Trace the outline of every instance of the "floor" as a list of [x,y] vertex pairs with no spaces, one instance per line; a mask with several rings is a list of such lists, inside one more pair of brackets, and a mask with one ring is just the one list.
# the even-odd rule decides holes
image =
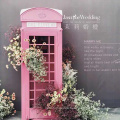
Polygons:
[[21,120],[21,112],[20,111],[16,111],[18,112],[13,116],[3,119],[5,120]]
[[[101,119],[104,120],[120,120],[120,108],[113,108],[109,109],[109,112],[108,113],[110,118],[106,119],[108,118]],[[3,120],[21,120],[21,112],[18,111],[15,116],[10,117]]]

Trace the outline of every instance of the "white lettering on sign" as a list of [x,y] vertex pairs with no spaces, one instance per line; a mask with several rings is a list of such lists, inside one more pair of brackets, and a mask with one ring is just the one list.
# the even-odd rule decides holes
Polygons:
[[42,22],[27,22],[27,27],[57,27],[57,24],[56,23],[52,23]]

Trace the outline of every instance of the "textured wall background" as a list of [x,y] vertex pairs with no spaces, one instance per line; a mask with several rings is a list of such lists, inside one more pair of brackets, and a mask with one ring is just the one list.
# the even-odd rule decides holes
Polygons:
[[120,76],[119,72],[88,72],[84,72],[83,69],[84,60],[83,58],[84,54],[84,50],[83,41],[89,39],[101,40],[104,42],[119,42],[120,34],[120,23],[119,25],[120,17],[119,15],[120,11],[120,2],[113,0],[59,0],[0,0],[0,78],[2,81],[2,85],[0,89],[4,88],[8,91],[10,91],[10,93],[15,92],[17,97],[16,102],[16,109],[20,111],[21,101],[21,77],[20,68],[18,72],[15,72],[11,66],[8,70],[4,67],[7,63],[7,57],[4,52],[3,47],[4,45],[8,45],[8,41],[6,39],[5,41],[4,33],[9,29],[9,25],[14,25],[12,26],[20,25],[21,27],[20,16],[20,10],[24,8],[39,7],[46,7],[59,9],[63,10],[63,14],[67,15],[82,14],[88,15],[89,14],[95,14],[101,16],[101,21],[99,30],[97,32],[90,29],[86,31],[81,28],[78,30],[71,28],[67,30],[65,28],[66,23],[65,25],[64,21],[62,25],[63,29],[63,42],[64,44],[67,40],[71,42],[75,49],[76,54],[76,58],[74,61],[74,68],[78,70],[79,74],[78,75],[78,81],[77,88],[84,88],[86,92],[94,91],[96,95],[97,96],[93,99],[100,99],[104,102],[105,102],[107,106],[112,107],[120,107],[120,92],[119,94],[120,88]]

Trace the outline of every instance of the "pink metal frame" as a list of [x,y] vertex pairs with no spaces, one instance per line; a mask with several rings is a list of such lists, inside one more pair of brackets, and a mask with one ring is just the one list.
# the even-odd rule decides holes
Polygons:
[[[29,39],[29,36],[48,36],[48,43],[46,44],[48,47],[48,53],[43,53],[44,56],[48,56],[48,61],[46,61],[46,64],[48,64],[48,68],[47,72],[49,76],[45,78],[45,82],[52,83],[54,83],[55,87],[59,88],[60,90],[62,87],[62,28],[61,30],[62,15],[51,9],[45,8],[33,8],[31,9],[30,9],[21,14],[22,27],[21,30],[21,45],[23,49],[29,48],[29,43],[24,41],[24,39]],[[41,92],[43,92],[46,85],[45,83],[39,83],[33,80],[29,74],[30,74],[26,67],[24,63],[23,62],[21,69],[21,81],[22,105],[22,120],[41,120],[55,118],[54,112],[53,111],[51,116],[43,116],[43,114],[41,111],[38,115],[39,109],[33,109],[35,108],[30,106],[30,105],[35,102],[36,99],[38,94]],[[57,27],[53,28],[32,27],[27,27],[27,23],[28,21],[33,22],[37,21],[38,22],[55,22],[57,23]],[[54,36],[54,44],[50,44],[50,36]],[[54,47],[54,52],[51,53],[51,47]],[[50,61],[51,58],[55,60],[54,61]],[[37,44],[38,46],[42,45],[45,46],[42,44]],[[41,16],[47,16],[42,18],[41,17]],[[55,67],[51,69],[51,67]],[[54,76],[51,75],[53,74]]]

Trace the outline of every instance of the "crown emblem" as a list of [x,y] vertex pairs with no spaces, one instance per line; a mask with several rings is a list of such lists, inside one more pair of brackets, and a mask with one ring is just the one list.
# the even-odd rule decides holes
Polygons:
[[46,17],[46,14],[44,13],[40,13],[38,14],[39,18],[43,18],[42,19]]

